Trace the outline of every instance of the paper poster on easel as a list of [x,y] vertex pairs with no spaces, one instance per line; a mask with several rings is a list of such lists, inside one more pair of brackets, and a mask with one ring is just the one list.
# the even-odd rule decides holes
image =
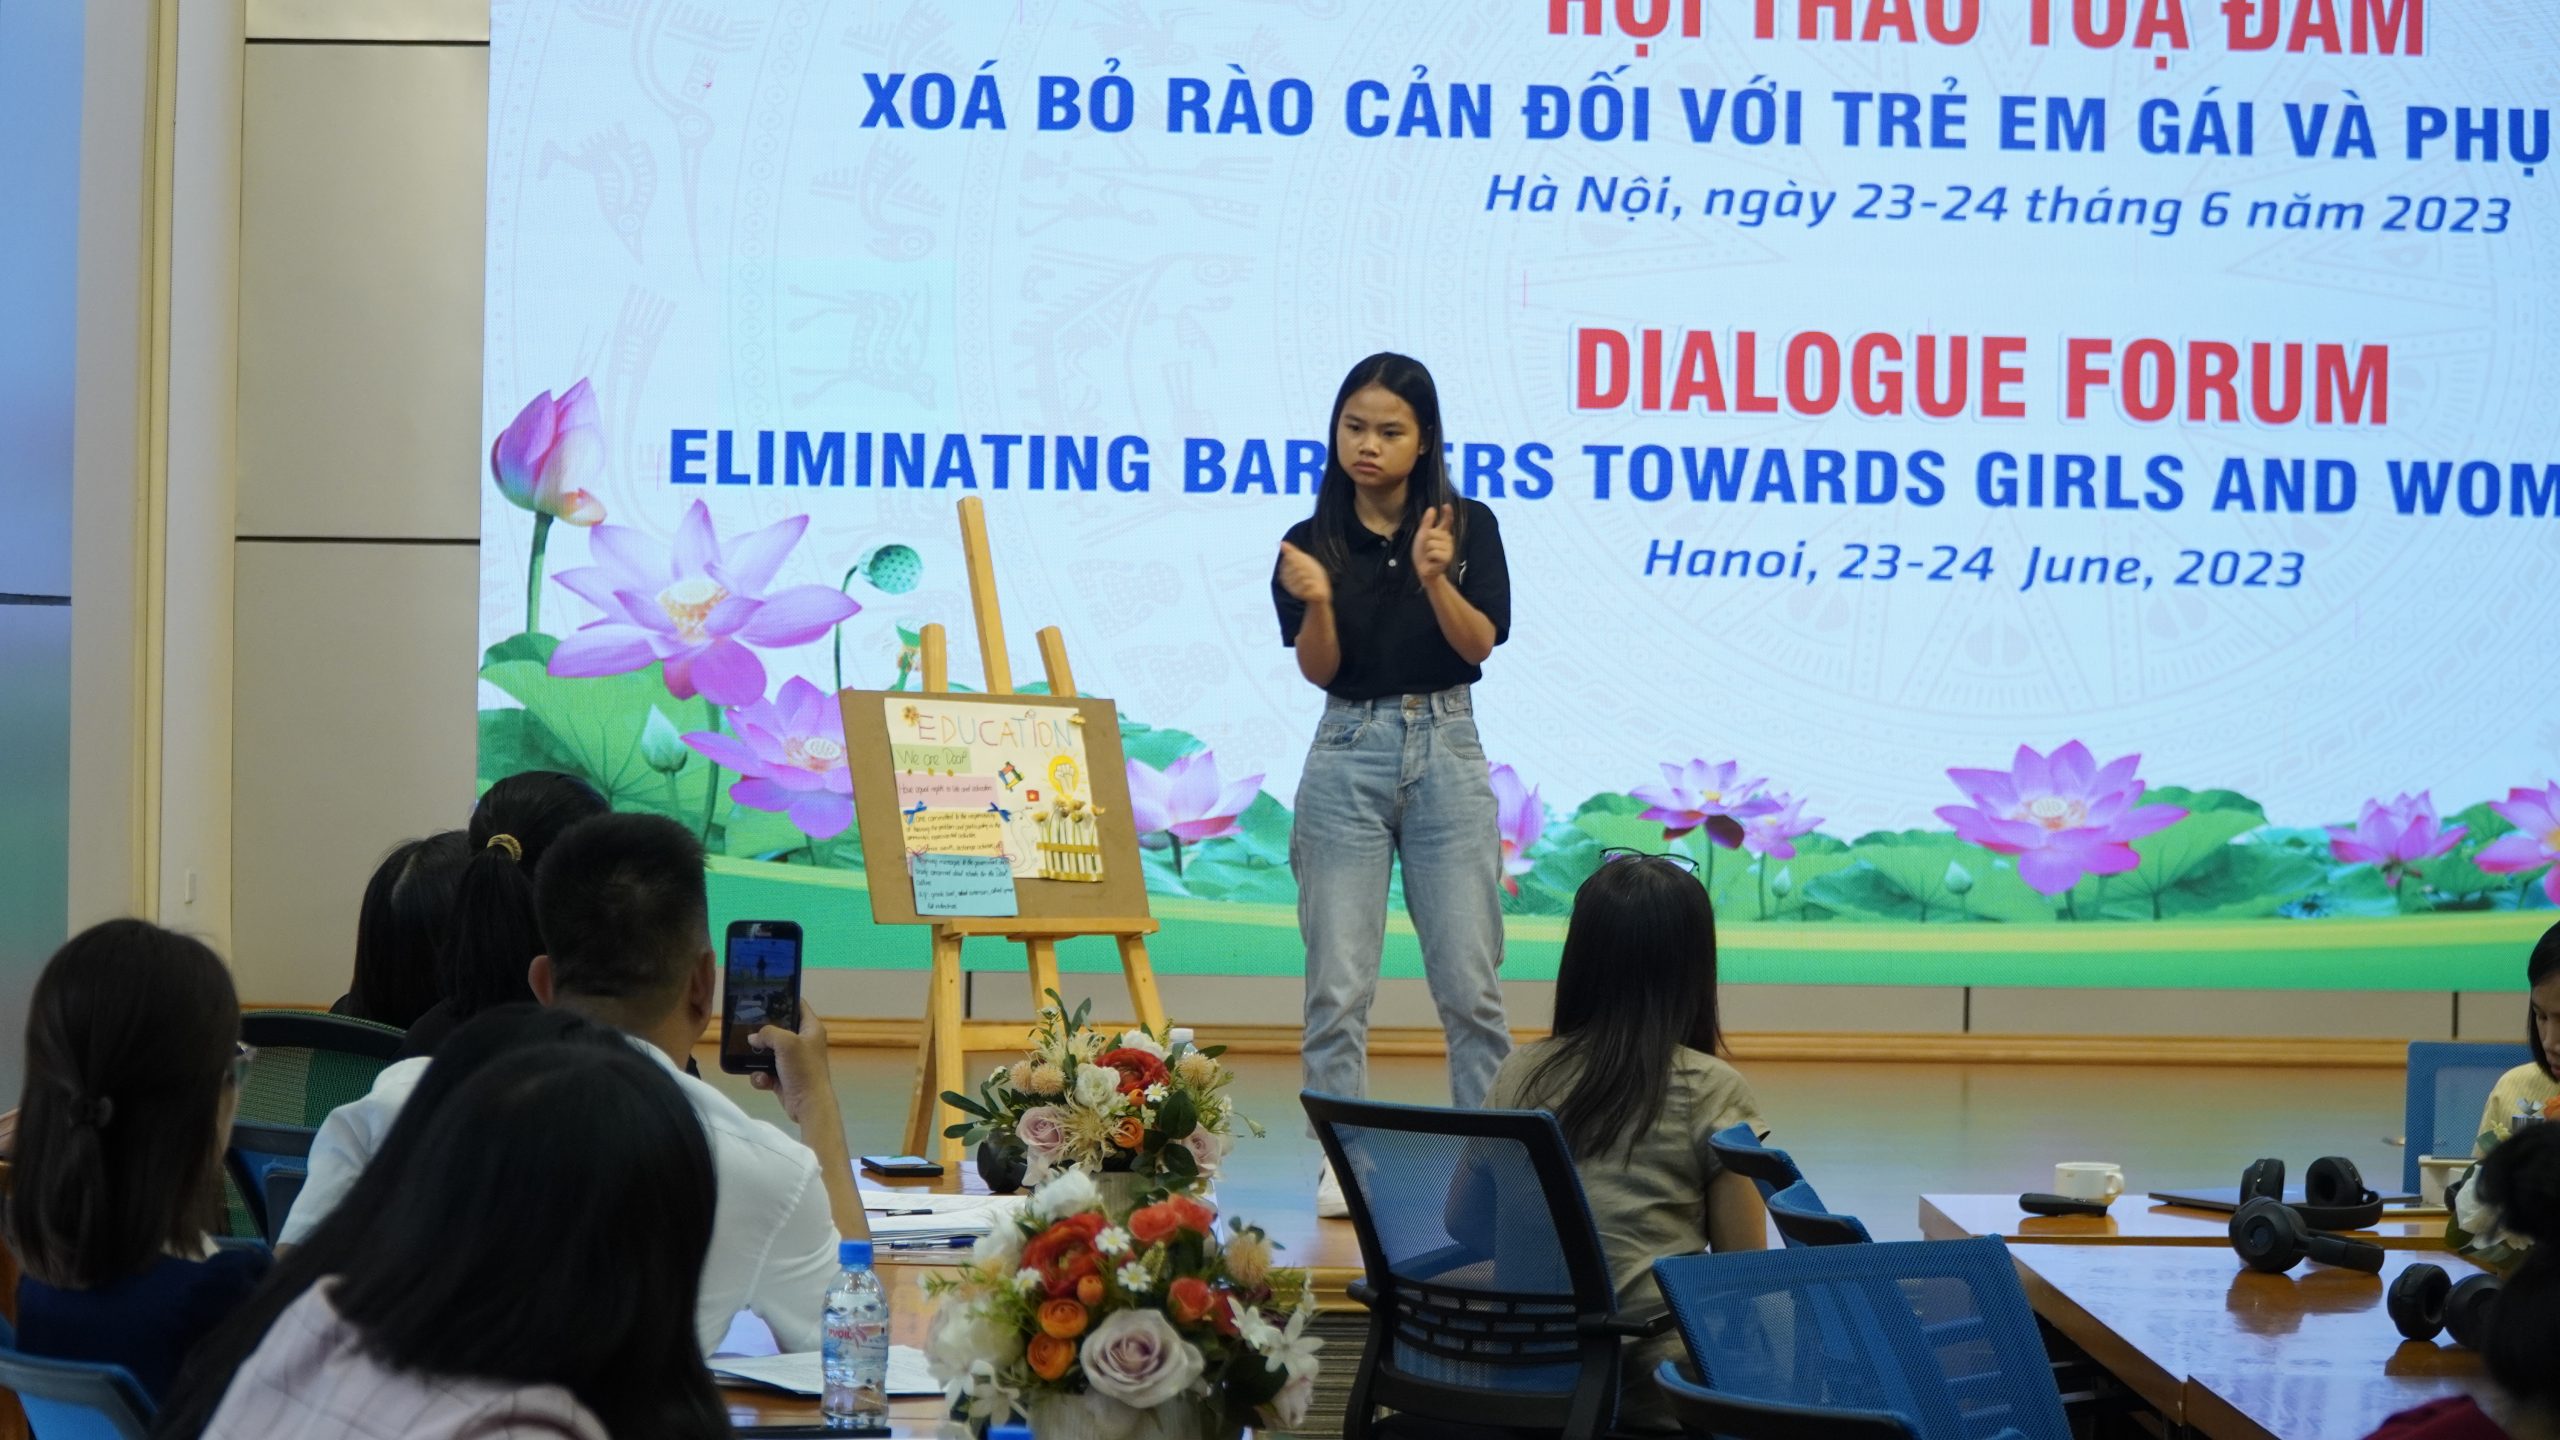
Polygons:
[[1105,870],[1081,716],[1070,710],[990,698],[922,694],[885,697],[882,702],[897,779],[898,806],[907,854],[940,853],[1002,856],[1015,878],[1101,883]]

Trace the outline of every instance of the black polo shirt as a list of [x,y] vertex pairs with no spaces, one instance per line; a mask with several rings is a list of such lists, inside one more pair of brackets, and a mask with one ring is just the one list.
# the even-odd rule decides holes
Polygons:
[[[1361,700],[1429,693],[1480,680],[1483,671],[1460,656],[1442,634],[1430,603],[1411,576],[1411,530],[1388,539],[1353,521],[1345,568],[1332,576],[1333,606],[1342,662],[1326,691],[1342,699]],[[1450,574],[1461,595],[1491,621],[1497,646],[1507,639],[1510,623],[1510,595],[1506,560],[1494,511],[1476,500],[1461,499],[1464,526]],[[1271,588],[1284,644],[1294,646],[1306,607],[1280,586],[1276,563]],[[1321,559],[1310,519],[1291,527],[1286,541]]]

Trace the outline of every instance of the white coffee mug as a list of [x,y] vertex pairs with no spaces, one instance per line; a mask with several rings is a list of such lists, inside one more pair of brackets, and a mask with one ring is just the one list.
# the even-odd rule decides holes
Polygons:
[[2124,1192],[2125,1184],[2121,1166],[2106,1162],[2060,1162],[2055,1167],[2054,1193],[2070,1198],[2101,1203],[2112,1201]]
[[2475,1162],[2472,1156],[2446,1157],[2429,1156],[2420,1158],[2420,1200],[2429,1207],[2444,1206],[2448,1185],[2470,1169]]

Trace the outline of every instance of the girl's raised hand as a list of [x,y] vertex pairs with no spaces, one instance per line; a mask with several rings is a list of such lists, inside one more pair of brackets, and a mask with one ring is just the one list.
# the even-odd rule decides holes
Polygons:
[[1412,564],[1418,580],[1427,584],[1445,575],[1454,558],[1454,506],[1440,506],[1427,509],[1413,539]]
[[1284,540],[1280,545],[1279,580],[1282,588],[1295,599],[1305,604],[1329,603],[1332,597],[1329,574],[1322,563],[1313,556]]

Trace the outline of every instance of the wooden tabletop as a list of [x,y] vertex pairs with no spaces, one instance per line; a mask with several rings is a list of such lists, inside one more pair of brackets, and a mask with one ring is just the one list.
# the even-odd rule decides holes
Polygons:
[[[1997,1235],[2014,1244],[2049,1243],[2219,1247],[2228,1246],[2228,1213],[2162,1204],[2128,1194],[2114,1202],[2107,1216],[2036,1217],[2021,1210],[2014,1195],[1932,1194],[1919,1198],[1919,1223],[1923,1238],[1944,1239]],[[2424,1218],[2389,1219],[2355,1235],[2388,1249],[2443,1250],[2446,1218],[2440,1211]]]
[[2380,1276],[2309,1264],[2282,1276],[2251,1271],[2228,1251],[2196,1246],[2050,1243],[2018,1247],[2012,1256],[2036,1311],[2165,1416],[2216,1440],[2359,1440],[2394,1413],[2446,1396],[2483,1391],[2488,1383],[2476,1353],[2449,1344],[2404,1342],[2386,1315],[2385,1288],[2413,1263],[2439,1263],[2458,1278],[2479,1268],[2455,1255],[2389,1251]]

